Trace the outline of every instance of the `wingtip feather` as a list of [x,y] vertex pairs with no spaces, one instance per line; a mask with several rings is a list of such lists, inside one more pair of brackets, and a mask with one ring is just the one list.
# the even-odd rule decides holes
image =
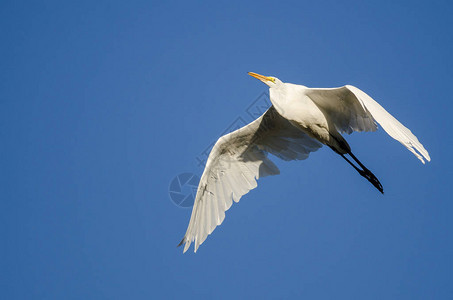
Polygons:
[[183,251],[183,254],[187,251],[190,245],[190,242],[186,239],[186,235],[177,246],[178,247],[183,246],[181,245],[185,244]]

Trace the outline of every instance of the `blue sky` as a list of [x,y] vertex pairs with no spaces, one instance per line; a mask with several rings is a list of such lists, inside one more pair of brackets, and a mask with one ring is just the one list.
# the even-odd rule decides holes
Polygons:
[[[451,97],[453,38],[452,4],[448,1],[281,1],[232,2],[103,1],[45,2],[3,1],[0,5],[0,132],[1,258],[0,293],[2,299],[88,299],[213,298],[398,299],[453,299],[452,222]],[[276,160],[282,175],[260,180],[260,185],[227,212],[226,218],[195,254],[176,248],[189,222],[190,210],[177,207],[167,194],[171,180],[183,172],[202,174],[196,159],[237,117],[247,118],[246,108],[266,90],[266,86],[246,74],[250,71],[276,76],[281,80],[313,87],[333,87],[351,83],[366,91],[416,134],[431,154],[432,162],[423,166],[412,154],[382,131],[372,134],[356,134],[346,137],[356,155],[376,174],[385,188],[384,196],[328,148],[321,149],[305,161],[288,163]]]

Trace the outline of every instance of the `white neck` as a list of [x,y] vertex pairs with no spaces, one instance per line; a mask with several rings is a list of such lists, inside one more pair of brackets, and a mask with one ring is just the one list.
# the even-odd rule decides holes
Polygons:
[[280,115],[284,115],[283,107],[285,107],[285,105],[288,99],[287,91],[285,82],[283,83],[277,87],[272,87],[269,89],[269,93],[270,99],[273,105],[276,109],[277,111]]

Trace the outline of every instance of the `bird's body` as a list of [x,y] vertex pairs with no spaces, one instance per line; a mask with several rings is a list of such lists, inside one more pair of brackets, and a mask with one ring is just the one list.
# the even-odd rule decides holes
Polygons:
[[289,121],[294,126],[318,141],[333,148],[338,152],[343,154],[347,153],[350,149],[348,144],[330,121],[322,110],[307,94],[308,88],[304,86],[286,83],[281,83],[279,89],[270,89],[270,98],[273,105],[279,114]]
[[284,160],[302,160],[308,158],[310,152],[318,150],[324,143],[343,158],[383,194],[383,188],[376,176],[370,171],[354,156],[349,145],[341,133],[347,133],[377,130],[377,122],[392,137],[401,143],[424,163],[424,159],[430,161],[429,154],[415,136],[404,126],[369,96],[357,88],[348,85],[338,88],[318,89],[282,82],[274,77],[268,77],[254,73],[248,74],[266,83],[270,88],[271,108],[255,121],[239,129],[220,138],[212,149],[200,181],[189,225],[181,244],[185,243],[184,252],[189,248],[191,242],[195,242],[195,250],[217,226],[221,224],[225,216],[225,211],[229,209],[233,199],[236,203],[246,193],[257,186],[256,178],[279,174],[279,170],[266,154],[270,153]]

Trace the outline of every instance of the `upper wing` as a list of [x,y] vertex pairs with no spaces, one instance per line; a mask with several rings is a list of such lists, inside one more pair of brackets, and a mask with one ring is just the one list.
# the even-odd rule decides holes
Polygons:
[[306,135],[277,113],[273,106],[260,117],[251,123],[233,132],[219,138],[211,151],[204,171],[199,184],[187,232],[179,245],[185,243],[184,252],[189,248],[191,243],[195,242],[194,251],[196,252],[199,246],[216,227],[221,224],[225,217],[225,211],[231,207],[233,201],[238,202],[243,195],[257,186],[256,179],[269,175],[279,175],[279,170],[267,156],[268,152],[273,154],[285,160],[299,160],[306,159],[310,153],[320,148],[322,144]]
[[427,151],[412,132],[402,124],[373,99],[361,90],[353,86],[347,85],[339,88],[325,89],[308,89],[307,94],[324,112],[328,114],[339,132],[345,132],[350,133],[353,131],[375,131],[377,127],[375,122],[379,123],[386,132],[393,138],[400,142],[418,158],[425,164],[423,157],[430,162],[430,157]]

